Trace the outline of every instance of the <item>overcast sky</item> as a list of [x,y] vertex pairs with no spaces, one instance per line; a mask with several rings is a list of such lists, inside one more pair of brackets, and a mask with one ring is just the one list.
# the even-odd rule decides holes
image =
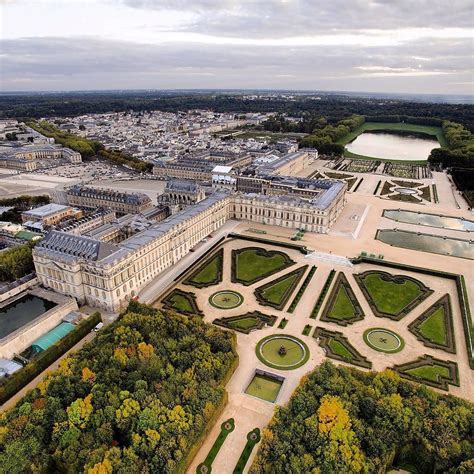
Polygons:
[[428,93],[473,94],[474,0],[147,0],[0,0],[0,89],[4,91],[27,90],[158,89],[195,88],[246,88]]

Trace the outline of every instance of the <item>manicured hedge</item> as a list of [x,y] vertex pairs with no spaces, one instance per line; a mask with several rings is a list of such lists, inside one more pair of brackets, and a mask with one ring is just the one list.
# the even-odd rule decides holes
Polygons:
[[[255,289],[254,293],[259,304],[266,306],[270,306],[278,310],[283,310],[288,301],[295,289],[298,285],[308,266],[306,265],[297,269],[285,274],[273,281],[265,284]],[[291,277],[295,278],[291,284],[284,292],[281,297],[280,301],[277,303],[270,301],[266,298],[264,294],[266,290],[279,283]]]
[[325,297],[330,287],[336,273],[336,271],[335,270],[331,270],[329,274],[322,290],[315,305],[312,310],[310,317],[312,319],[316,319]]
[[[454,362],[437,359],[429,355],[425,354],[414,361],[394,366],[393,370],[397,371],[402,377],[440,389],[445,390],[449,390],[448,384],[460,387],[458,365]],[[445,377],[441,376],[437,382],[411,374],[406,371],[422,367],[432,367],[437,366],[446,368],[449,372],[449,377]]]
[[258,444],[261,438],[260,433],[260,428],[256,428],[247,434],[247,442],[244,448],[233,472],[233,474],[241,474],[244,470],[250,456],[255,445]]
[[[343,272],[340,272],[337,277],[331,293],[326,304],[321,317],[321,321],[329,322],[344,326],[351,324],[364,319],[364,313],[351,287],[349,282]],[[353,313],[352,317],[344,319],[338,319],[331,316],[331,312],[336,302],[339,292],[342,287],[345,290],[348,298],[349,299],[353,309]]]
[[[222,248],[214,254],[208,258],[200,265],[183,281],[183,284],[193,286],[200,289],[211,286],[215,285],[221,282],[223,277],[223,267],[224,249]],[[206,282],[201,282],[195,281],[195,278],[209,265],[217,258],[217,268],[215,276],[210,281]]]
[[[356,365],[362,367],[370,369],[372,368],[372,362],[370,361],[356,350],[350,343],[346,336],[344,336],[341,332],[331,331],[321,327],[316,327],[316,328],[312,336],[317,339],[319,344],[323,349],[328,357],[337,360]],[[350,359],[339,354],[333,351],[330,344],[331,340],[335,341],[345,348],[348,354],[350,354]]]
[[[409,324],[408,329],[415,335],[418,340],[422,342],[425,346],[444,350],[451,353],[456,353],[456,348],[454,332],[452,311],[449,294],[446,294],[433,304],[411,323]],[[420,326],[436,312],[441,306],[444,310],[444,329],[446,344],[442,344],[434,342],[424,336],[420,328]]]
[[[204,316],[203,312],[198,307],[195,293],[191,292],[186,292],[178,288],[175,288],[162,299],[161,302],[164,308],[168,310],[174,311],[180,314],[190,315],[195,314],[195,315]],[[192,309],[191,311],[190,311],[175,307],[172,300],[173,296],[180,296],[187,300]]]
[[53,345],[35,357],[24,367],[5,379],[0,386],[0,404],[3,404],[69,350],[82,339],[101,321],[101,317],[100,313],[96,312],[86,319],[81,321],[74,329]]
[[[372,310],[375,316],[383,318],[387,318],[398,321],[410,313],[414,308],[431,295],[434,292],[422,282],[410,276],[404,275],[393,275],[387,272],[376,270],[368,270],[358,274],[354,274],[354,277]],[[402,284],[406,281],[410,281],[418,287],[420,294],[408,303],[397,313],[390,313],[381,311],[378,307],[366,285],[365,278],[371,275],[379,275],[381,280],[388,283],[394,282],[392,283]]]
[[233,417],[223,422],[221,426],[221,431],[216,439],[203,463],[199,464],[196,470],[197,474],[200,474],[204,472],[211,472],[212,464],[220,450],[229,433],[231,433],[235,428],[235,423]]
[[310,253],[306,246],[302,246],[300,245],[277,241],[269,239],[265,239],[257,237],[250,236],[232,233],[230,233],[227,237],[243,240],[277,246],[299,251],[306,255]]
[[[265,327],[265,325],[274,326],[274,325],[278,317],[271,315],[267,315],[258,311],[253,311],[245,314],[234,316],[224,317],[216,319],[213,322],[215,325],[247,334],[254,330],[261,329]],[[232,327],[229,323],[231,323],[246,318],[254,318],[260,321],[258,323],[255,327],[253,327],[246,329],[236,327]]]
[[314,266],[313,266],[304,281],[298,292],[289,307],[287,311],[287,312],[292,313],[295,309],[306,289],[311,281],[312,278],[318,267]]
[[364,256],[360,256],[351,260],[352,264],[369,263],[376,265],[416,272],[432,276],[454,280],[456,283],[457,291],[463,324],[466,345],[470,368],[474,370],[474,330],[467,291],[463,275],[455,274],[422,267],[418,267],[395,262],[380,260]]

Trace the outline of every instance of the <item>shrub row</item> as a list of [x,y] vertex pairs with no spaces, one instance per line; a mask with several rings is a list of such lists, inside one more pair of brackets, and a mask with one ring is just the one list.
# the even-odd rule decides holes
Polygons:
[[287,311],[287,312],[292,313],[295,309],[305,291],[309,284],[313,276],[317,269],[317,267],[313,266],[308,274],[298,292],[290,305]]
[[[258,311],[253,311],[245,314],[234,316],[224,317],[213,320],[213,324],[218,326],[248,334],[253,330],[262,329],[265,325],[272,326],[276,323],[277,317],[272,315],[267,315]],[[243,319],[252,317],[258,319],[256,326],[245,329],[231,326],[230,323]]]
[[4,403],[14,395],[69,350],[82,339],[101,321],[101,315],[97,311],[86,319],[81,321],[74,329],[53,345],[35,357],[24,367],[5,379],[0,386],[0,404]]
[[364,179],[363,176],[359,181],[355,187],[352,192],[356,192]]
[[204,253],[194,261],[192,265],[181,272],[177,277],[173,279],[174,282],[178,281],[185,275],[189,273],[205,258],[216,248],[221,244],[226,237],[224,236],[223,236]]
[[310,253],[306,246],[302,246],[300,245],[277,241],[269,239],[265,239],[257,237],[250,236],[233,233],[229,233],[227,237],[232,238],[243,240],[262,243],[265,244],[278,246],[291,249],[296,250],[306,255]]
[[200,474],[203,472],[211,472],[212,464],[216,457],[219,451],[227,437],[235,428],[235,423],[233,417],[223,422],[221,426],[221,430],[204,461],[197,468],[196,473]]
[[[365,368],[372,369],[372,362],[358,352],[350,343],[346,336],[344,336],[342,332],[331,331],[321,327],[316,327],[312,337],[319,338],[318,344],[322,347],[328,357]],[[330,345],[331,339],[341,344],[350,354],[351,358],[349,359],[333,351]]]
[[[270,306],[278,310],[283,310],[286,304],[297,286],[298,286],[299,282],[306,271],[308,264],[299,268],[288,273],[283,275],[275,280],[265,284],[255,289],[254,293],[259,304],[266,306]],[[264,293],[267,289],[292,276],[296,274],[296,277],[290,286],[283,293],[279,303],[275,303],[270,301],[265,298]]]
[[[180,314],[190,315],[195,314],[195,315],[204,316],[203,312],[199,308],[197,304],[196,297],[195,293],[191,292],[186,292],[178,288],[175,288],[162,299],[161,302],[166,310],[171,310]],[[192,311],[185,310],[176,308],[172,300],[173,296],[180,296],[186,299],[189,303],[192,309]]]
[[[222,247],[220,250],[207,259],[192,272],[183,282],[183,284],[193,286],[199,289],[215,285],[221,282],[223,277],[223,268],[224,250]],[[215,259],[218,259],[217,270],[215,277],[211,281],[203,283],[194,281],[194,278],[207,266]]]
[[368,263],[376,265],[416,272],[441,278],[447,278],[456,282],[457,291],[463,324],[466,345],[470,368],[474,370],[474,346],[473,342],[474,336],[474,331],[469,304],[469,301],[466,287],[464,277],[460,275],[442,271],[420,267],[394,262],[377,260],[366,256],[359,256],[350,260],[353,264]]
[[[458,365],[454,362],[437,359],[429,355],[425,354],[414,361],[403,364],[395,365],[392,369],[398,372],[402,377],[440,389],[445,390],[449,390],[448,384],[460,387]],[[438,381],[433,381],[409,373],[406,371],[427,366],[438,366],[447,368],[449,371],[449,377],[439,376]]]
[[[453,318],[449,294],[446,294],[435,302],[408,326],[408,328],[415,336],[418,340],[428,347],[445,350],[450,353],[456,353],[456,348],[453,324]],[[444,330],[446,339],[446,344],[441,344],[435,343],[423,336],[422,332],[420,330],[420,325],[436,312],[442,306],[444,310],[445,320]]]
[[379,180],[375,189],[373,193],[373,195],[376,195],[378,190],[379,190],[380,184],[381,184],[381,180]]
[[[369,270],[358,274],[354,274],[354,277],[372,310],[375,316],[383,318],[388,318],[392,320],[399,321],[404,317],[409,314],[412,310],[433,293],[433,290],[428,287],[418,280],[410,276],[402,275],[393,275],[387,272],[376,270]],[[403,284],[407,280],[412,282],[417,285],[421,293],[396,314],[385,313],[379,310],[365,284],[365,278],[373,274],[378,274],[383,281],[392,282],[399,284]]]
[[312,310],[310,317],[312,319],[316,319],[325,297],[330,287],[336,273],[336,271],[335,270],[331,270],[322,290],[315,305]]
[[[342,326],[346,326],[360,320],[364,319],[364,313],[346,277],[343,272],[340,272],[333,287],[333,289],[326,304],[321,317],[321,321],[335,323]],[[330,316],[331,311],[335,303],[341,286],[344,288],[353,308],[353,316],[346,319],[337,319]]]
[[252,452],[255,445],[260,441],[261,437],[259,428],[256,428],[247,434],[247,442],[241,454],[234,470],[232,474],[239,474],[243,473],[245,467]]
[[[245,286],[251,285],[274,274],[278,273],[287,268],[297,263],[291,259],[286,253],[274,250],[267,250],[261,247],[245,247],[231,251],[231,283],[239,283]],[[284,258],[284,264],[281,266],[263,275],[255,277],[251,280],[243,280],[237,277],[238,259],[239,254],[243,253],[249,251],[255,251],[258,256],[271,257],[272,255],[279,254]]]

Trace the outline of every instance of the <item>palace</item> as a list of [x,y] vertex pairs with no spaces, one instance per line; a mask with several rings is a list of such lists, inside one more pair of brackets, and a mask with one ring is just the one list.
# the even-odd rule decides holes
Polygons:
[[[331,180],[312,180],[287,177],[276,177],[275,186],[287,186],[278,195],[255,193],[216,191],[208,197],[123,241],[115,244],[88,237],[52,231],[32,250],[38,279],[44,285],[64,294],[75,297],[80,303],[117,312],[146,285],[166,269],[174,265],[205,237],[219,229],[230,219],[238,219],[296,229],[300,228],[314,232],[327,233],[345,205],[347,182]],[[256,187],[266,185],[267,191],[272,189],[272,180],[257,180]]]

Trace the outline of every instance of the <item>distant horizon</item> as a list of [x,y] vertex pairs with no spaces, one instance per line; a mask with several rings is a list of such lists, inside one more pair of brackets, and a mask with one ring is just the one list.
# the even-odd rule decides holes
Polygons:
[[457,103],[469,105],[474,104],[474,94],[450,93],[423,93],[401,92],[375,92],[364,90],[329,90],[307,89],[269,88],[126,88],[128,89],[120,88],[116,89],[74,89],[52,90],[16,90],[8,91],[0,90],[0,96],[13,96],[38,95],[85,94],[104,93],[102,94],[133,93],[177,93],[197,92],[208,93],[212,92],[226,94],[224,93],[239,94],[264,93],[270,94],[275,93],[292,93],[304,95],[318,95],[337,96],[346,95],[354,97],[360,96],[370,98],[391,98],[403,100],[419,99],[423,102],[430,102],[437,103],[436,98],[441,98],[460,99],[457,101],[439,101],[443,103]]

